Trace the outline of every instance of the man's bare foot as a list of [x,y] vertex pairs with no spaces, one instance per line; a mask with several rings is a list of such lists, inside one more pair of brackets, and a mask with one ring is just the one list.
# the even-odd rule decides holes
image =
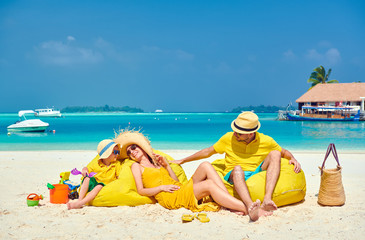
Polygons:
[[261,206],[262,210],[267,211],[272,211],[277,210],[277,207],[275,203],[271,200],[264,200]]
[[262,208],[260,205],[261,203],[259,199],[256,200],[256,201],[252,203],[248,210],[248,214],[250,218],[251,221],[257,221],[260,217],[265,216],[269,216],[273,214],[273,212],[271,211],[267,211],[263,209]]
[[79,202],[81,201],[76,201],[72,202],[68,202],[67,205],[68,210],[73,209],[77,209],[82,208],[83,205]]
[[249,206],[248,210],[248,214],[250,218],[251,221],[256,221],[258,220],[260,216],[259,217],[260,203],[261,203],[259,199],[256,200],[256,201],[251,204],[251,206]]

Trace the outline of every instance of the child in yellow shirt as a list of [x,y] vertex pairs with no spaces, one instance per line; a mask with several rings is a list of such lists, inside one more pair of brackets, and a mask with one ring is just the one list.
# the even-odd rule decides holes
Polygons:
[[[82,169],[82,175],[84,178],[80,188],[79,199],[76,201],[67,203],[68,210],[75,209],[83,207],[87,203],[94,199],[103,187],[107,184],[117,179],[119,175],[120,169],[120,163],[117,159],[117,156],[120,154],[119,145],[111,140],[107,140],[102,141],[98,144],[97,151],[100,157],[99,159],[95,159]],[[89,178],[89,173],[94,172],[97,174],[94,176]]]

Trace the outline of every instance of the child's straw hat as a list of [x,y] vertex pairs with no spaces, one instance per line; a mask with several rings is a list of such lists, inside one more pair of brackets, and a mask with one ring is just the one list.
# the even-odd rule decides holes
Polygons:
[[104,139],[106,140],[103,140],[98,144],[97,151],[101,159],[105,159],[109,157],[113,151],[114,147],[119,144],[109,139]]

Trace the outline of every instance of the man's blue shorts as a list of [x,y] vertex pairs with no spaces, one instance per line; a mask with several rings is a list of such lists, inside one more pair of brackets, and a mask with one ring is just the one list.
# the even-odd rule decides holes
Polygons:
[[[262,167],[263,162],[254,170],[256,171],[244,171],[245,177],[245,181],[246,181],[252,176],[258,173],[263,171],[261,167]],[[224,177],[224,181],[225,180],[231,184],[233,184],[233,182],[229,181],[230,176],[233,170],[231,170],[231,171],[227,173]]]

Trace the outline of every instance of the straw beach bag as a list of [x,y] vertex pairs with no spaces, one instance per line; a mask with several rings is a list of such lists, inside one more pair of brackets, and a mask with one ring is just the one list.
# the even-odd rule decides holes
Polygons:
[[[318,197],[318,204],[326,206],[341,206],[345,204],[345,195],[344,188],[342,182],[342,177],[341,172],[342,166],[341,168],[335,146],[332,142],[328,147],[322,166],[318,168],[321,170],[321,180],[319,192]],[[332,151],[334,157],[337,162],[337,168],[333,169],[325,169],[324,167],[327,159],[331,152]]]

